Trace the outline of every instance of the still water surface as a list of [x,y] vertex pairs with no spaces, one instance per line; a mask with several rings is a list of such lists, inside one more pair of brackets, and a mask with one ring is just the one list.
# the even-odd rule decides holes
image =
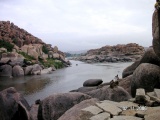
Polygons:
[[61,69],[55,71],[51,74],[40,75],[36,76],[28,76],[15,78],[11,78],[1,77],[0,80],[0,90],[2,90],[11,86],[16,88],[19,92],[23,94],[26,99],[29,103],[29,104],[33,104],[35,100],[39,99],[43,99],[46,97],[55,93],[67,92],[71,90],[76,89],[83,86],[83,82],[88,79],[101,79],[105,82],[108,82],[114,78],[114,76],[118,74],[120,78],[122,74],[123,69],[132,64],[131,62],[127,63],[105,63],[89,64],[77,61],[71,61],[72,65],[69,67]]

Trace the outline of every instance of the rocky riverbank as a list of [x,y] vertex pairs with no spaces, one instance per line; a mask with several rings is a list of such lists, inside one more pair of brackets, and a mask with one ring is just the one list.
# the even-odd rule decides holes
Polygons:
[[133,43],[128,43],[130,44],[123,45],[109,46],[105,46],[101,48],[97,49],[93,49],[88,51],[87,52],[86,54],[81,56],[72,58],[72,59],[81,61],[89,63],[106,62],[128,62],[135,61],[141,58],[145,51],[144,47],[137,45],[139,44]]
[[142,57],[137,61],[123,71],[123,78],[119,78],[116,75],[116,79],[108,83],[103,83],[102,79],[96,79],[88,80],[84,82],[83,87],[71,91],[67,93],[60,93],[54,94],[42,100],[36,100],[34,105],[29,106],[26,100],[12,87],[4,90],[0,92],[0,118],[3,120],[159,120],[160,116],[160,71],[160,45],[159,47],[160,42],[158,18],[158,13],[156,9],[153,15],[153,48],[148,49]]
[[34,36],[23,29],[20,28],[9,21],[0,21],[0,76],[5,76],[14,77],[26,75],[35,75],[47,73],[50,73],[55,70],[59,68],[66,67],[70,65],[70,62],[65,59],[65,57],[64,53],[59,50],[57,46],[53,47],[49,44],[44,43],[42,40]]

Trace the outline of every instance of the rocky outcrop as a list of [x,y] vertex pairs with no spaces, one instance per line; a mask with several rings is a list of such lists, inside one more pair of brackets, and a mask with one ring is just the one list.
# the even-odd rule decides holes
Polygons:
[[11,88],[6,89],[0,92],[0,116],[1,120],[30,120],[30,115],[29,113],[30,107],[26,101],[23,97],[23,96],[18,93],[15,89],[11,87]]
[[10,21],[0,21],[0,39],[3,40],[7,41],[11,43],[13,43],[19,47],[22,47],[23,45],[36,44],[44,44],[44,42],[40,39],[36,37],[34,37],[34,36],[23,29],[22,29],[17,26],[13,24],[15,23],[10,23]]
[[[66,60],[65,59],[65,54],[59,50],[57,46],[53,47],[52,46],[51,44],[47,44],[45,43],[40,39],[34,36],[23,29],[20,28],[9,21],[0,21],[0,66],[5,65],[11,65],[13,69],[14,67],[14,66],[18,65],[25,69],[25,75],[32,74],[41,74],[48,73],[47,71],[51,72],[50,68],[49,70],[42,68],[45,69],[41,72],[42,69],[34,70],[34,64],[38,64],[42,66],[49,67],[55,67],[53,66],[57,64],[59,65],[55,66],[57,68],[66,67],[70,65],[70,62]],[[27,67],[31,65],[33,65],[33,68],[29,67]],[[4,73],[4,69],[3,71],[4,75],[8,73]],[[59,63],[56,61],[57,59],[59,62]],[[26,69],[24,68],[29,68],[31,69]],[[18,76],[14,74],[13,76]],[[1,77],[1,73],[0,75]]]
[[40,107],[39,105],[38,116],[38,120],[49,120],[54,119],[56,120],[69,109],[75,105],[79,103],[84,100],[88,99],[92,98],[91,97],[85,94],[81,93],[76,93],[77,92],[73,93],[67,93],[57,94],[50,96],[46,98],[42,101],[41,102]]
[[101,48],[97,49],[93,49],[88,51],[87,52],[85,56],[82,56],[78,58],[74,58],[74,59],[90,63],[97,62],[121,62],[134,61],[139,59],[144,53],[144,48],[135,43],[128,43],[130,44],[123,45],[109,46],[105,46]]

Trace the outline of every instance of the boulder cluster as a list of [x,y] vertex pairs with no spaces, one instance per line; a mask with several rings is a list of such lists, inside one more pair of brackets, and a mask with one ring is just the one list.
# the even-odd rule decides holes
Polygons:
[[0,76],[16,76],[31,75],[38,74],[49,73],[57,67],[52,65],[49,69],[43,64],[47,64],[47,59],[58,60],[56,61],[64,65],[62,66],[66,66],[70,65],[70,62],[65,60],[65,55],[63,52],[59,51],[57,46],[53,47],[49,44],[44,43],[42,40],[34,36],[23,29],[20,28],[9,21],[0,21]]
[[119,45],[121,44],[114,46],[105,46],[101,48],[97,49],[93,49],[88,51],[87,52],[86,54],[79,57],[73,58],[76,60],[78,60],[89,63],[106,62],[128,62],[138,60],[144,53],[145,52],[144,47],[137,45],[139,44],[134,43],[130,43],[125,45]]

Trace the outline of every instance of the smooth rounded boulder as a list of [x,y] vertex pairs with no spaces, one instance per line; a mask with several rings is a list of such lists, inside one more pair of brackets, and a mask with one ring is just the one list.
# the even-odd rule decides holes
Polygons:
[[134,97],[136,93],[136,89],[139,88],[144,88],[146,92],[150,92],[154,90],[154,88],[160,88],[160,67],[156,65],[147,63],[142,63],[142,65],[141,63],[135,71],[134,71],[131,82],[131,93],[133,97]]
[[42,101],[41,102],[39,106],[38,115],[38,120],[56,120],[62,115],[69,109],[75,105],[79,103],[84,100],[89,99],[91,99],[91,97],[85,94],[76,92],[72,92],[68,93],[65,93],[55,94],[46,98]]
[[0,119],[3,120],[30,120],[30,115],[29,113],[30,107],[27,102],[20,93],[19,93],[14,89],[16,88],[11,87],[9,88],[4,90],[0,92]]
[[11,66],[6,64],[7,65],[4,65],[0,66],[0,76],[10,76],[8,77],[12,76],[12,67]]
[[97,86],[101,84],[102,84],[103,80],[102,82],[102,79],[88,79],[90,80],[86,80],[83,84],[84,87],[90,87]]
[[12,76],[16,77],[20,76],[24,76],[24,71],[21,66],[17,65],[13,67],[12,72]]

